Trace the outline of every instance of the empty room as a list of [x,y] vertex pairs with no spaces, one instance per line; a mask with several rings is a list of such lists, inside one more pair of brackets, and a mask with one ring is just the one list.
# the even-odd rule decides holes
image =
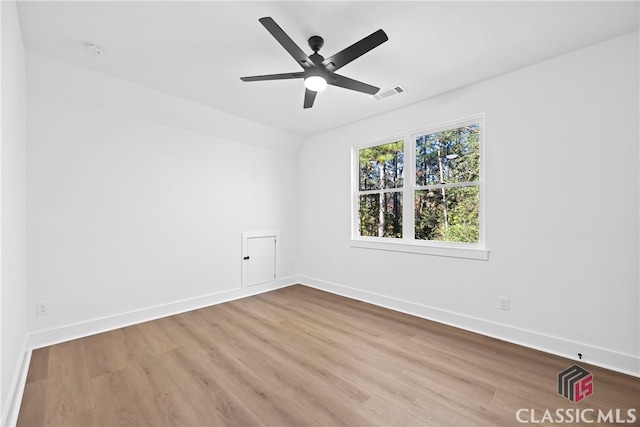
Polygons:
[[475,426],[640,424],[640,2],[636,1],[26,1],[1,0],[0,291],[0,426]]

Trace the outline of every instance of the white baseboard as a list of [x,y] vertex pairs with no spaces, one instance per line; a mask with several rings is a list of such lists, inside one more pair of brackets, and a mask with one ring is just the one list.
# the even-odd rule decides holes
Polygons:
[[6,402],[2,402],[4,408],[0,422],[2,426],[16,426],[27,377],[31,356],[31,350],[29,347],[29,337],[27,334],[24,338],[22,347],[20,351],[20,357],[7,397]]
[[[303,276],[299,278],[301,284],[339,295],[376,305],[459,328],[563,357],[576,361],[590,364],[637,377],[640,377],[640,357],[621,353],[561,338],[477,318],[387,296],[361,290],[309,277]],[[578,360],[577,353],[584,355],[582,359]]]
[[184,300],[101,318],[93,319],[46,330],[31,332],[30,337],[30,348],[35,349],[92,335],[156,319],[229,301],[289,286],[298,282],[298,277],[291,276],[263,284],[248,287],[244,287]]

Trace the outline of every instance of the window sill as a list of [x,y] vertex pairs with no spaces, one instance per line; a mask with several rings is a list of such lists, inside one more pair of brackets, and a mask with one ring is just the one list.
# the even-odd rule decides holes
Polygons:
[[350,246],[352,247],[388,251],[411,253],[438,256],[479,260],[488,261],[490,249],[475,247],[458,245],[409,243],[405,242],[382,241],[382,239],[376,238],[369,239],[359,238],[350,240]]

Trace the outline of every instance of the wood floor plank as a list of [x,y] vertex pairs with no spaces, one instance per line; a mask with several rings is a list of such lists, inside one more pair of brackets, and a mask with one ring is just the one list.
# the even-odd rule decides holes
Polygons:
[[307,414],[304,408],[300,408],[283,397],[279,390],[275,389],[266,382],[227,353],[221,350],[209,353],[207,361],[210,365],[210,370],[214,373],[215,378],[243,402],[251,402],[250,409],[253,413],[258,414],[261,421],[267,425],[278,426],[311,426],[319,424]]
[[373,396],[357,411],[368,420],[370,425],[385,426],[407,426],[430,425],[419,419],[407,412],[395,406],[391,403],[377,396]]
[[384,375],[374,368],[375,364],[369,365],[366,360],[358,359],[353,357],[353,349],[345,346],[336,346],[307,334],[302,330],[298,329],[297,325],[291,325],[288,321],[283,323],[284,329],[282,335],[286,337],[293,342],[304,342],[306,351],[312,353],[314,358],[323,365],[329,367],[334,374],[349,380],[363,389],[379,396],[402,408],[408,408],[420,394],[414,390],[400,385],[395,380]]
[[[291,342],[295,343],[304,342],[304,351],[311,354],[323,366],[328,366],[334,374],[349,380],[363,389],[380,395],[401,408],[408,408],[420,394],[414,390],[400,386],[393,380],[380,374],[375,370],[369,367],[368,361],[360,362],[353,358],[353,349],[345,346],[334,346],[331,340],[320,340],[299,329],[300,324],[291,324],[288,320],[280,323],[285,327],[278,331],[279,343]],[[273,317],[277,319],[285,317],[275,310]],[[273,305],[268,306],[273,310]]]
[[151,358],[157,355],[156,351],[147,338],[142,329],[137,325],[130,326],[120,329],[121,333],[114,335],[118,340],[116,344],[120,350],[122,350],[127,361],[128,366],[137,364],[143,362],[148,358]]
[[39,427],[45,425],[45,407],[44,403],[46,399],[47,387],[47,379],[42,379],[37,381],[32,381],[26,384],[25,387],[17,424],[19,426],[24,426]]
[[45,425],[75,425],[79,424],[82,412],[93,409],[94,404],[93,400],[90,380],[83,345],[81,339],[68,342],[49,347],[49,357],[47,383],[47,390],[44,404],[45,408]]
[[162,362],[159,356],[150,356],[131,364],[128,371],[131,377],[132,383],[146,408],[153,425],[171,426],[192,425],[203,425],[207,420],[202,411],[190,401],[184,393],[184,386],[176,376],[172,369],[166,367]]
[[94,409],[90,409],[79,413],[77,417],[77,425],[84,427],[96,427],[100,425],[97,420],[97,416]]
[[128,360],[125,352],[120,345],[123,339],[122,335],[123,333],[121,329],[107,332],[87,337],[82,340],[85,352],[89,374],[91,378],[122,369],[128,366]]
[[248,299],[242,301],[247,303],[240,305],[251,311],[261,318],[262,321],[274,323],[278,323],[290,317],[289,316],[286,311],[280,309],[269,303],[269,300],[261,297],[268,295],[269,293],[265,294],[260,294]]
[[180,342],[175,340],[177,334],[172,334],[174,331],[172,327],[172,322],[164,318],[135,325],[135,329],[138,329],[144,336],[155,352],[157,354],[177,348],[181,346]]
[[352,401],[354,405],[360,406],[371,397],[371,393],[362,389],[340,376],[336,376],[331,370],[326,368],[322,362],[318,361],[315,354],[309,352],[307,346],[302,347],[294,344],[298,341],[288,339],[287,328],[279,324],[270,324],[266,322],[261,322],[258,318],[254,317],[252,312],[237,304],[224,305],[237,320],[238,326],[243,326],[245,334],[254,336],[266,345],[260,347],[279,363],[290,367],[294,365],[318,384],[330,383],[335,397],[340,397],[347,401]]
[[497,424],[495,420],[492,422],[488,422],[473,415],[463,409],[457,408],[427,396],[423,396],[418,398],[414,403],[407,411],[409,413],[424,421],[426,425],[449,427],[465,427],[494,426]]
[[[330,330],[334,330],[337,332],[347,333],[353,336],[358,336],[364,339],[374,339],[380,336],[380,332],[375,328],[371,327],[367,322],[355,321],[352,316],[356,316],[360,313],[350,311],[346,313],[334,310],[329,310],[311,301],[300,298],[296,305],[287,307],[291,311],[295,311],[297,315],[306,318],[311,318],[317,321],[320,319],[332,319],[328,322],[324,322],[324,326]],[[274,298],[268,294],[263,294],[262,297],[268,302],[275,305],[278,304],[277,298]]]
[[[255,323],[248,324],[245,316],[235,316],[236,324],[227,326],[236,328],[237,335],[246,337],[247,341],[239,361],[278,390],[293,404],[303,407],[314,420],[321,425],[366,425],[366,420],[357,414],[357,410],[363,401],[362,394],[355,391],[351,394],[335,386],[334,382],[327,380],[313,368],[307,369],[302,363],[297,363],[279,348],[268,343],[275,342],[276,337],[262,336],[254,330],[260,326]],[[233,309],[224,307],[220,310],[227,311],[231,317]],[[346,386],[343,381],[341,385]]]
[[242,356],[250,347],[245,339],[241,339],[235,326],[235,319],[229,317],[222,304],[205,310],[198,310],[193,313],[197,322],[204,322],[208,337],[214,340],[215,344],[209,346],[210,349],[221,349],[231,354],[237,358]]
[[377,341],[387,346],[394,346],[400,350],[417,355],[419,359],[414,359],[411,369],[428,375],[432,373],[443,373],[452,378],[473,378],[477,384],[490,384],[494,387],[501,387],[513,390],[518,390],[522,387],[533,388],[538,391],[555,386],[556,373],[565,367],[561,364],[557,364],[557,368],[551,370],[539,367],[545,371],[542,380],[540,370],[537,376],[528,381],[531,376],[531,360],[511,362],[496,354],[491,348],[481,341],[471,340],[467,341],[453,340],[435,336],[426,341],[413,338],[408,342],[389,339],[385,338]]
[[32,351],[30,365],[28,371],[26,382],[28,384],[32,382],[39,381],[47,378],[48,371],[49,353],[49,347],[44,347],[46,348],[35,349]]
[[[308,335],[313,340],[319,340],[326,343],[329,343],[336,348],[340,348],[346,350],[351,356],[348,360],[352,360],[357,363],[366,365],[371,367],[377,371],[390,378],[394,378],[405,366],[392,363],[383,355],[378,351],[377,346],[373,345],[371,341],[347,334],[348,333],[334,329],[328,331],[324,326],[325,320],[319,320],[315,322],[311,319],[300,316],[295,319],[285,321],[282,324],[293,330],[297,329]],[[368,351],[372,346],[375,347],[372,351]]]
[[244,426],[264,425],[241,401],[218,380],[204,359],[200,358],[198,353],[192,352],[188,349],[182,347],[162,354],[160,357],[169,370],[182,373],[181,379],[182,383],[191,385],[189,399],[195,407],[207,408],[205,425]]
[[516,426],[515,412],[524,407],[539,412],[561,408],[612,410],[640,409],[640,379],[582,363],[594,376],[594,394],[575,404],[557,393],[557,374],[574,361],[299,285],[297,285],[33,351],[17,426],[73,425],[78,426],[112,426],[129,425],[152,426],[351,426]]
[[120,370],[104,374],[91,380],[95,403],[95,412],[100,424],[106,426],[148,426],[153,425],[153,420],[146,406],[143,402],[143,395],[139,393],[134,384],[129,368],[125,368]]
[[291,369],[287,366],[283,366],[269,356],[256,352],[249,352],[239,360],[242,363],[265,381],[271,384],[289,401],[298,406],[305,408],[307,414],[311,417],[320,425],[330,425],[334,426],[349,425],[368,425],[367,420],[356,413],[359,407],[352,407],[333,396],[331,387],[326,385],[321,388],[313,382],[306,379],[303,373],[296,369]]
[[[290,293],[297,299],[296,307],[302,307],[319,316],[330,316],[338,320],[340,324],[357,328],[362,335],[372,338],[378,337],[390,331],[397,337],[405,335],[412,336],[416,334],[416,325],[414,321],[406,321],[411,317],[406,315],[398,316],[397,312],[379,307],[375,307],[359,301],[313,289],[309,290],[301,286],[293,286],[283,290]],[[335,310],[336,305],[343,306],[343,310]]]
[[111,372],[92,379],[91,382],[94,395],[96,415],[100,421],[100,425],[125,426],[132,426],[153,425],[153,421],[152,417],[143,401],[144,396],[139,393],[135,386],[132,375],[128,367],[117,371]]
[[402,373],[396,380],[402,384],[420,391],[424,395],[448,407],[466,414],[475,419],[486,419],[488,415],[488,409],[495,393],[495,389],[488,389],[468,381],[460,380],[452,380],[440,375],[426,376],[407,370]]

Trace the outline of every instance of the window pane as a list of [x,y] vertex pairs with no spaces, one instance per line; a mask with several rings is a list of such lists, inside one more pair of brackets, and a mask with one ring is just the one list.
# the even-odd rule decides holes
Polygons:
[[385,193],[362,195],[359,198],[359,207],[360,235],[364,236],[381,237],[402,238],[402,193],[398,192],[383,192]]
[[477,243],[479,236],[479,186],[447,188],[415,191],[415,239],[455,242]]
[[403,186],[404,152],[404,145],[403,140],[391,143],[367,148],[359,150],[359,190],[372,190],[394,188],[400,188]]
[[416,185],[431,185],[443,183],[450,183],[479,181],[480,146],[480,128],[478,123],[458,128],[416,137]]

